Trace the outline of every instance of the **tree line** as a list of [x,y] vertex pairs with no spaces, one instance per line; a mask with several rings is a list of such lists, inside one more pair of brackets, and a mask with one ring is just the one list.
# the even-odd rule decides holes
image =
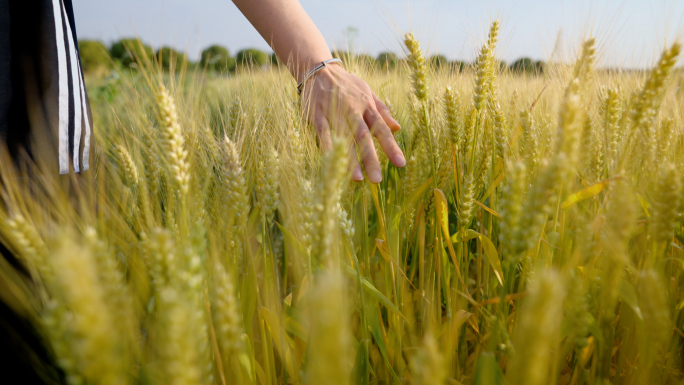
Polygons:
[[[91,72],[116,68],[129,69],[136,66],[139,59],[146,56],[157,61],[164,71],[179,71],[184,65],[191,69],[197,66],[210,72],[219,73],[233,73],[240,67],[261,67],[278,64],[278,59],[275,53],[267,53],[254,48],[240,50],[233,57],[227,48],[219,45],[213,45],[203,50],[198,62],[190,61],[186,54],[166,45],[154,51],[151,46],[133,38],[127,38],[114,42],[108,47],[100,41],[94,40],[80,40],[78,44],[83,68],[87,72]],[[353,54],[343,51],[332,51],[333,57],[339,58],[347,62],[352,61],[379,69],[388,70],[396,68],[404,59],[391,52],[384,52],[375,57],[367,54]],[[500,61],[501,70],[507,69],[515,73],[540,74],[545,71],[545,63],[527,58],[521,58],[510,64]],[[437,69],[448,69],[461,71],[470,64],[463,61],[452,61],[443,55],[436,54],[428,58],[429,63]]]

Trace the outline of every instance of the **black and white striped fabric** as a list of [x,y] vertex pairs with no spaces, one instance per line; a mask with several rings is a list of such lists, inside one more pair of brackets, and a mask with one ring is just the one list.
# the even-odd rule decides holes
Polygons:
[[71,0],[0,0],[0,137],[5,140],[10,153],[15,160],[20,159],[24,149],[33,160],[61,174],[86,171],[89,167],[90,144],[92,129],[92,118],[80,62]]

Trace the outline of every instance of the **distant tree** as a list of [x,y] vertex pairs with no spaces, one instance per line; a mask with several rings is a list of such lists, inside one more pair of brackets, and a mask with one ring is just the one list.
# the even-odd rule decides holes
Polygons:
[[224,72],[229,72],[234,71],[236,63],[235,62],[235,58],[231,57],[227,49],[218,45],[213,45],[203,50],[201,54],[200,65],[209,71]]
[[522,58],[517,60],[511,64],[510,69],[513,72],[521,74],[542,74],[545,70],[546,66],[544,62],[540,61],[535,62],[528,58]]
[[512,72],[519,73],[533,73],[535,69],[535,65],[533,61],[529,58],[520,58],[511,64],[510,69]]
[[376,60],[378,64],[381,69],[386,70],[392,69],[396,67],[398,63],[397,55],[391,52],[383,52],[378,55]]
[[374,67],[378,65],[376,59],[369,55],[364,53],[358,54],[349,51],[335,50],[331,52],[333,58],[341,59],[345,63],[349,63],[353,62],[359,65],[364,66]]
[[162,69],[165,71],[169,71],[173,68],[174,71],[179,71],[184,62],[188,59],[185,54],[174,49],[166,46],[159,49],[156,53],[156,60],[160,61]]
[[350,61],[354,56],[353,54],[347,51],[335,50],[331,52],[333,58],[337,58],[343,61]]
[[353,60],[355,60],[359,65],[364,66],[371,67],[375,67],[377,64],[376,59],[371,56],[367,54],[360,54],[355,56]]
[[456,60],[458,61],[455,61],[451,62],[451,64],[456,71],[461,72],[467,67],[467,63],[462,61]]
[[280,61],[276,53],[274,52],[269,55],[269,61],[271,65],[276,66],[278,65]]
[[502,60],[500,60],[499,62],[498,60],[499,66],[499,70],[500,72],[504,72],[507,68],[508,70],[508,66],[506,62]]
[[447,65],[448,64],[448,60],[444,55],[436,54],[432,56],[428,58],[428,60],[431,65],[437,68],[440,68]]
[[83,70],[83,71],[88,72],[109,68],[110,64],[109,54],[105,46],[102,42],[93,40],[80,40],[78,43],[79,49],[79,53]]
[[138,39],[130,38],[122,39],[113,44],[110,49],[110,54],[112,58],[120,62],[124,68],[130,68],[132,64],[146,56],[150,59],[153,59],[153,51],[151,47],[143,43]]
[[247,67],[261,67],[269,62],[269,55],[266,53],[256,49],[246,49],[238,52],[236,56],[237,65]]

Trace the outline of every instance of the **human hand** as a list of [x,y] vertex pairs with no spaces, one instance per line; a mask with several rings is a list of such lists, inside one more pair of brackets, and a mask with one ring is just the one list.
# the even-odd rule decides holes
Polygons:
[[401,127],[392,116],[388,108],[373,92],[366,82],[345,70],[342,66],[330,64],[305,83],[302,95],[305,114],[308,120],[314,124],[319,140],[321,149],[324,153],[332,149],[332,137],[331,128],[338,130],[348,128],[350,134],[350,166],[353,180],[362,181],[364,177],[353,146],[357,146],[370,182],[379,183],[383,177],[372,137],[376,138],[381,148],[396,167],[402,167],[407,163],[393,135]]

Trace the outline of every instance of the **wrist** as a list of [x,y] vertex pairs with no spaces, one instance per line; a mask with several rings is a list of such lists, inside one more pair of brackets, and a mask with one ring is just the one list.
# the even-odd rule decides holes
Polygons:
[[328,70],[330,64],[342,64],[341,60],[337,58],[332,58],[322,62],[316,66],[306,74],[302,80],[298,83],[297,88],[297,92],[301,95],[303,88],[308,81],[319,73]]
[[290,71],[298,84],[305,79],[308,74],[323,62],[334,58],[330,52],[323,53],[322,52],[315,55],[307,56],[306,58],[302,58],[295,63],[295,67]]

